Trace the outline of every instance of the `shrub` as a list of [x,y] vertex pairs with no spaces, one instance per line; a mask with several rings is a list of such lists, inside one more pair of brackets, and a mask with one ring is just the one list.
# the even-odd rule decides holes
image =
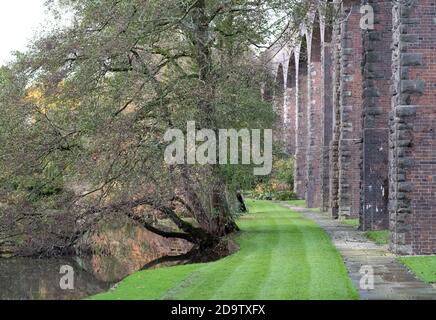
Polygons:
[[281,201],[285,201],[296,200],[298,199],[296,194],[294,192],[288,191],[279,191],[275,193],[274,200]]
[[291,157],[290,159],[281,159],[274,162],[273,167],[273,179],[278,181],[284,184],[286,184],[292,187],[294,184],[294,161]]
[[272,183],[273,184],[267,183],[262,184],[258,184],[253,193],[252,191],[251,197],[258,200],[269,200],[284,201],[295,200],[298,198],[294,192],[287,190],[281,190],[277,188],[279,185]]
[[253,192],[249,196],[255,199],[262,200],[267,200],[288,201],[297,199],[296,195],[293,191],[294,177],[294,160],[291,158],[284,159],[282,158],[273,162],[273,170],[270,176],[257,182]]

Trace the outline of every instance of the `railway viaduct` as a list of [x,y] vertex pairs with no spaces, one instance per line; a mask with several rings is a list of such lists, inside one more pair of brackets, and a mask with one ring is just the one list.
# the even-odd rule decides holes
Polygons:
[[[436,0],[335,0],[323,3],[340,14],[329,22],[323,10],[312,12],[294,40],[268,53],[271,68],[276,78],[274,101],[280,120],[279,126],[283,129],[281,137],[289,152],[295,159],[295,191],[301,199],[306,199],[308,207],[319,207],[336,219],[359,218],[361,230],[391,230],[390,248],[394,253],[410,255],[436,254]],[[374,15],[373,25],[368,25],[364,15],[372,11]]]

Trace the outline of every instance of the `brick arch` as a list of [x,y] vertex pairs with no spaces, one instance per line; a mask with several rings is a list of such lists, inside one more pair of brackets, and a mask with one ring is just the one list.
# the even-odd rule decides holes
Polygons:
[[296,152],[296,146],[297,138],[296,140],[297,110],[297,68],[295,54],[296,53],[292,52],[289,58],[287,73],[286,90],[286,105],[287,109],[288,119],[286,126],[287,140],[286,138],[287,143],[286,144],[287,150],[290,155],[295,156]]
[[297,71],[295,59],[295,53],[293,52],[289,58],[287,76],[287,88],[296,88],[297,84],[297,76],[296,71]]
[[279,63],[277,70],[275,79],[274,84],[274,104],[275,110],[277,114],[277,118],[275,131],[275,137],[276,141],[281,142],[285,141],[284,123],[285,119],[285,86],[284,67],[282,63]]
[[334,43],[334,27],[337,22],[336,15],[336,9],[334,1],[330,0],[325,2],[323,7],[320,10],[320,18],[321,41],[322,85],[321,87],[323,91],[321,97],[322,128],[321,163],[321,199],[320,203],[322,211],[328,212],[330,205],[331,161],[332,157],[331,153],[332,149],[331,144],[333,140],[334,106],[333,96],[334,86]]
[[308,62],[309,64],[308,81],[309,85],[308,92],[308,131],[307,168],[306,174],[308,183],[307,188],[306,201],[309,208],[321,207],[321,176],[322,134],[322,104],[323,82],[322,75],[323,71],[322,62],[322,53],[321,20],[319,14],[315,14],[310,27],[307,33],[310,53]]
[[310,39],[311,43],[311,53],[310,57],[312,62],[321,62],[321,49],[322,45],[321,32],[321,24],[319,15],[317,14],[313,22],[312,27]]
[[326,23],[325,27],[324,36],[324,42],[326,43],[330,43],[332,42],[333,34],[333,24],[327,23]]
[[307,176],[306,171],[308,136],[307,126],[308,122],[308,60],[309,56],[306,36],[303,34],[297,47],[298,53],[298,59],[297,86],[297,108],[296,127],[296,149],[295,190],[299,199],[305,199],[307,187]]
[[269,84],[265,84],[263,88],[262,93],[263,100],[270,102],[274,101],[273,100],[273,88]]
[[[276,57],[271,65],[273,71],[277,71],[280,62],[284,73],[285,109],[291,114],[295,107],[295,189],[299,198],[316,205],[318,200],[310,195],[322,194],[322,208],[330,211],[332,217],[341,219],[354,218],[360,214],[362,230],[381,229],[389,222],[391,234],[391,250],[401,254],[436,254],[436,221],[434,217],[436,182],[436,115],[434,104],[436,89],[434,54],[436,39],[434,20],[436,13],[436,0],[411,1],[407,0],[321,0],[328,8],[330,4],[338,15],[329,20],[329,16],[321,8],[318,19],[315,12],[311,12],[306,20],[309,24],[300,26],[300,35],[292,41],[293,50],[272,50]],[[361,15],[361,4],[373,4],[376,16],[374,29],[363,31],[360,25]],[[321,192],[315,191],[313,182],[318,176],[315,167],[308,165],[322,162],[321,177]],[[287,131],[291,136],[293,124],[291,119]],[[319,101],[315,88],[321,88],[322,93]],[[316,158],[318,150],[323,150],[321,161]],[[318,146],[317,136],[323,137],[322,144]],[[291,102],[295,84],[295,105]],[[317,85],[317,77],[321,73],[321,85]],[[316,115],[322,115],[320,127]],[[279,72],[273,72],[273,81]]]
[[323,34],[324,38],[323,42],[326,43],[331,43],[333,39],[333,32],[334,26],[337,20],[335,16],[336,15],[335,10],[335,5],[333,0],[329,0],[327,1],[326,1],[325,5],[320,12],[320,14],[323,18],[324,30]]
[[307,39],[306,35],[302,35],[299,46],[299,63],[300,69],[299,67],[299,72],[307,72],[307,70],[303,70],[300,66],[305,65],[307,69],[308,57],[308,50]]
[[283,94],[284,90],[284,70],[283,65],[281,62],[278,66],[278,67],[275,80],[275,93],[277,97],[279,94]]

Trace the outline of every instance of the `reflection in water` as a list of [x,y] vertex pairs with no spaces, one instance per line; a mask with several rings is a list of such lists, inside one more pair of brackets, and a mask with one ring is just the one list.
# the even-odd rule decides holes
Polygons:
[[[86,248],[92,248],[94,254],[90,256],[59,259],[32,259],[28,258],[0,259],[0,299],[32,299],[40,300],[44,299],[55,300],[78,299],[108,290],[111,286],[130,274],[141,269],[145,264],[162,256],[171,255],[179,255],[185,253],[191,249],[192,245],[183,240],[175,239],[166,239],[137,226],[127,223],[123,224],[119,222],[102,224],[97,231],[84,237],[81,244]],[[60,270],[62,265],[68,265],[74,268],[74,290],[62,290],[60,286],[61,277]]]
[[[85,271],[75,262],[71,259],[39,259],[18,258],[14,259],[0,259],[0,299],[5,300],[65,300],[78,299],[108,290],[112,284],[99,281],[92,275]],[[62,290],[60,284],[62,275],[60,271],[62,265],[70,265],[74,270],[74,290]]]

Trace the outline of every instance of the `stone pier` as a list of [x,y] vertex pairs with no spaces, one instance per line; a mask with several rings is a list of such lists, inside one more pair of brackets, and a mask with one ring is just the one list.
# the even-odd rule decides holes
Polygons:
[[278,128],[284,128],[281,136],[290,157],[295,159],[295,191],[299,198],[306,199],[308,207],[320,207],[332,219],[359,218],[361,231],[389,229],[391,235],[390,248],[395,254],[436,254],[436,30],[436,0],[319,0],[319,7],[310,12],[297,37],[276,51],[272,66],[277,82],[274,104],[279,116]]

